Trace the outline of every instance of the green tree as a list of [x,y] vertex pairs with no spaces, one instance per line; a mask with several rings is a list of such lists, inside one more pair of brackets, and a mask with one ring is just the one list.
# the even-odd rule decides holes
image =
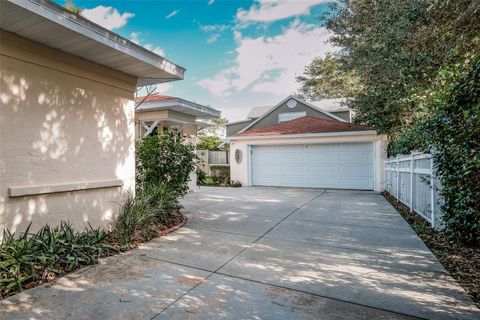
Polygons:
[[225,134],[225,127],[228,122],[227,118],[220,117],[218,118],[213,118],[211,119],[212,125],[208,126],[205,127],[198,130],[198,136],[200,137],[213,136],[217,136],[223,134]]
[[313,100],[325,98],[343,98],[355,96],[360,92],[360,82],[354,71],[346,71],[342,69],[341,56],[331,54],[327,54],[324,58],[315,58],[310,65],[305,68],[304,73],[296,78],[297,82],[301,83],[300,94],[309,99]]
[[334,35],[331,40],[336,45],[342,48],[344,53],[341,60],[343,70],[355,72],[362,85],[362,90],[350,100],[351,107],[356,111],[356,120],[378,128],[380,132],[393,134],[414,122],[425,114],[432,85],[435,86],[438,79],[438,70],[442,66],[456,63],[478,49],[480,21],[478,17],[480,2],[473,0],[435,1],[431,0],[389,0],[385,1],[363,0],[343,0],[333,6],[332,15],[327,19],[326,26]]
[[218,151],[219,150],[219,146],[222,142],[220,138],[215,136],[206,136],[208,137],[204,137],[200,138],[200,142],[197,145],[197,149],[200,150]]
[[431,111],[422,121],[419,127],[424,139],[423,144],[432,152],[436,171],[442,187],[441,191],[444,201],[442,206],[446,228],[451,234],[462,237],[466,241],[480,244],[480,103],[480,53],[472,61],[464,66],[441,69],[440,76],[445,80],[443,85],[439,89],[432,93],[432,100],[429,106]]

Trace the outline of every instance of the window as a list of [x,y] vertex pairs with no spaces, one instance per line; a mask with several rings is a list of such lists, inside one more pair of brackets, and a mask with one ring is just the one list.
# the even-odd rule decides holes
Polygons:
[[295,119],[306,116],[306,112],[304,111],[302,112],[294,112],[284,113],[280,113],[278,117],[278,121],[281,122],[287,121]]

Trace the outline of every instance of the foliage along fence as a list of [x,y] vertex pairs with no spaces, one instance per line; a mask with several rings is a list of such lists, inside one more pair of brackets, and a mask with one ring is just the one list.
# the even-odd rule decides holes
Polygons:
[[430,154],[418,153],[413,153],[409,155],[393,157],[385,160],[386,191],[396,198],[396,199],[409,207],[411,211],[417,213],[431,224],[433,228],[439,228],[442,226],[441,211],[441,203],[442,199],[439,193],[439,184],[433,172],[433,160]]

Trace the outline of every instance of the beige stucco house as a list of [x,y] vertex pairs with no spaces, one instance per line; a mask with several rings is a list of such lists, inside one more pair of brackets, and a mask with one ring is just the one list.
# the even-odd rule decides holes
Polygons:
[[238,181],[244,186],[269,186],[292,187],[351,189],[383,191],[385,187],[385,176],[383,162],[385,156],[386,136],[378,134],[375,129],[352,123],[314,104],[289,96],[268,111],[245,126],[236,133],[227,138],[230,142],[230,156],[231,180]]
[[123,194],[134,191],[134,152],[135,130],[134,94],[137,86],[183,79],[184,69],[161,57],[49,1],[41,0],[1,0],[0,5],[0,232],[6,227],[15,232],[22,231],[31,223],[33,231],[46,224],[56,225],[62,220],[68,220],[76,226],[106,226]]

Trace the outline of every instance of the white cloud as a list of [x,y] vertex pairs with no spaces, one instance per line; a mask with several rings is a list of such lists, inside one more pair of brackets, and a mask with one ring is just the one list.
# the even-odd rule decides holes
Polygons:
[[209,44],[216,42],[220,37],[220,34],[214,34],[208,38],[206,42]]
[[200,80],[197,84],[219,97],[248,90],[251,93],[271,93],[278,97],[285,96],[294,92],[299,88],[295,80],[295,76],[303,71],[304,67],[310,63],[316,56],[323,56],[328,52],[336,51],[327,41],[331,35],[324,27],[302,23],[296,20],[286,28],[278,35],[272,37],[264,36],[253,38],[243,36],[241,32],[235,31],[234,36],[238,46],[235,51],[237,55],[233,66],[222,70],[212,77]]
[[165,56],[165,52],[162,48],[149,43],[145,44],[142,44],[140,38],[141,32],[132,32],[130,35],[130,41],[134,42],[134,43],[142,46],[146,49],[155,53],[163,57]]
[[179,13],[179,10],[174,10],[168,14],[165,18],[165,19],[169,19],[175,16]]
[[136,44],[140,44],[140,42],[139,37],[141,33],[139,32],[132,32],[130,36],[130,40]]
[[245,22],[269,22],[283,19],[295,16],[304,15],[308,15],[310,12],[310,8],[318,4],[332,1],[330,0],[304,0],[300,1],[284,0],[258,0],[247,10],[241,8],[237,10],[236,16],[238,21]]
[[161,47],[155,46],[151,44],[145,44],[144,47],[148,50],[153,52],[163,57],[165,54],[164,50]]
[[228,27],[228,26],[223,24],[219,24],[217,25],[201,25],[200,28],[202,31],[207,32],[213,32],[213,31],[217,32],[221,32],[227,29]]
[[117,29],[125,26],[130,18],[134,17],[133,13],[126,12],[122,14],[116,9],[112,7],[106,7],[101,5],[91,9],[85,9],[81,11],[81,15],[90,20],[100,25],[109,30]]

